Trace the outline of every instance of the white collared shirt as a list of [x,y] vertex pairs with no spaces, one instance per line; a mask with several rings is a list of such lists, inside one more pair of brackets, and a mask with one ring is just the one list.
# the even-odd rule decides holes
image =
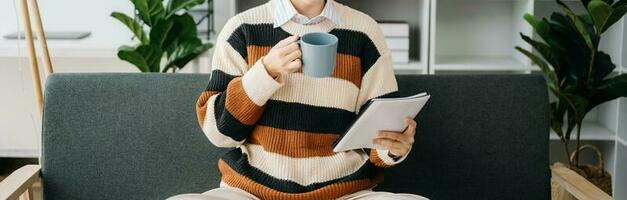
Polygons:
[[276,7],[274,15],[274,23],[273,27],[276,28],[286,23],[290,20],[294,21],[296,23],[304,25],[310,25],[317,24],[327,19],[332,21],[333,23],[338,24],[340,23],[340,19],[335,10],[333,4],[333,0],[327,0],[323,10],[318,16],[311,18],[311,19],[305,16],[300,14],[293,6],[290,0],[276,0],[275,7]]

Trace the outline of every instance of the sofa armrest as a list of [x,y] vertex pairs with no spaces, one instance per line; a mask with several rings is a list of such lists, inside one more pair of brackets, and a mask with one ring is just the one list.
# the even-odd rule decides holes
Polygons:
[[551,166],[552,178],[565,190],[569,193],[576,198],[580,200],[610,200],[613,198],[580,175],[575,172],[564,165],[565,164],[557,163]]
[[24,194],[25,199],[32,199],[32,191],[30,189],[34,183],[40,179],[40,165],[25,165],[12,173],[5,179],[0,183],[0,199],[5,199],[12,200],[17,199]]

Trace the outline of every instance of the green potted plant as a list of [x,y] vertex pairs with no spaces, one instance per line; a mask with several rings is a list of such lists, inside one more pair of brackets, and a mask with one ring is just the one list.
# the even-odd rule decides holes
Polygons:
[[[131,17],[123,13],[117,12],[112,12],[111,16],[121,22],[133,33],[134,37],[139,43],[132,46],[122,45],[118,50],[117,56],[121,59],[126,61],[137,67],[141,72],[166,72],[171,69],[173,72],[184,67],[189,62],[213,46],[209,43],[203,43],[197,34],[196,24],[193,18],[188,12],[189,8],[205,3],[206,0],[169,0],[166,7],[161,0],[130,0],[134,6],[135,17]],[[160,62],[164,56],[166,59],[165,63]]]
[[548,18],[536,19],[528,14],[523,17],[533,28],[543,41],[532,40],[529,36],[521,34],[522,39],[531,45],[539,55],[533,53],[520,47],[515,48],[534,62],[541,70],[547,81],[548,88],[557,99],[550,103],[550,122],[551,128],[558,136],[567,155],[571,154],[569,143],[571,139],[571,134],[576,128],[576,146],[573,151],[573,159],[568,161],[568,166],[586,177],[591,177],[585,168],[579,164],[580,138],[583,119],[590,110],[603,103],[621,97],[627,97],[627,74],[615,76],[609,76],[616,67],[612,62],[610,56],[599,49],[599,44],[605,31],[624,16],[627,11],[627,0],[581,0],[581,4],[586,8],[586,13],[576,13],[560,0],[555,0],[563,12],[555,12]]

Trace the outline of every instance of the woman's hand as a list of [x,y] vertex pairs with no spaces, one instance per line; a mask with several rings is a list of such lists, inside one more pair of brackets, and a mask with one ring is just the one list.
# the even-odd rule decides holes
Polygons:
[[285,39],[284,39],[279,42],[271,49],[267,55],[263,57],[261,61],[264,65],[268,74],[275,78],[282,74],[287,74],[292,73],[297,71],[301,68],[302,64],[300,59],[302,54],[300,48],[298,44],[299,36],[291,36]]
[[380,131],[376,138],[372,142],[381,146],[388,150],[390,155],[394,157],[401,157],[407,154],[411,148],[414,142],[414,139],[416,127],[416,123],[411,117],[407,117],[403,120],[407,126],[407,128],[404,132]]

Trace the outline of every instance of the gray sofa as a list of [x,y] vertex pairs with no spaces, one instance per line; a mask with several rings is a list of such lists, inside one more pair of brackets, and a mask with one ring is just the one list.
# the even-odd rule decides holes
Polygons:
[[[227,150],[214,147],[202,133],[195,117],[194,102],[209,80],[208,75],[174,74],[54,74],[48,79],[45,92],[45,105],[43,123],[43,149],[41,161],[41,178],[43,182],[43,195],[46,200],[96,199],[162,199],[179,193],[199,193],[218,186],[220,176],[216,166],[219,156]],[[433,96],[417,118],[418,126],[416,141],[409,158],[396,167],[385,170],[385,181],[376,190],[415,193],[435,200],[450,199],[550,199],[550,178],[548,144],[548,95],[543,77],[531,75],[476,75],[472,76],[438,75],[434,76],[398,75],[401,96],[427,91]]]

